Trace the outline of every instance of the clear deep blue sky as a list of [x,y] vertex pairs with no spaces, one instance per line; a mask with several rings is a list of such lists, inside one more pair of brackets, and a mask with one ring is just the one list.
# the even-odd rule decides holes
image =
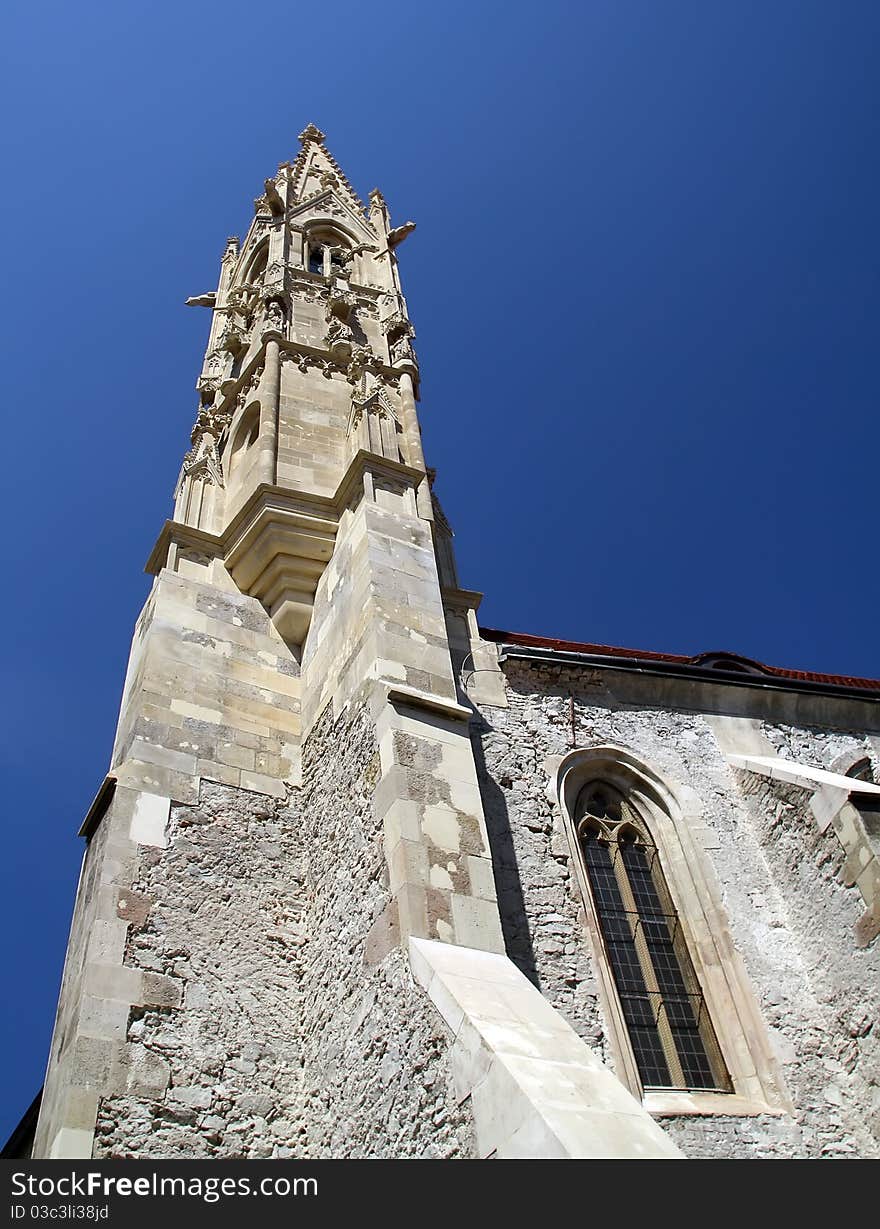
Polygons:
[[245,232],[264,178],[297,152],[296,133],[313,120],[362,195],[380,185],[398,224],[412,217],[419,227],[399,253],[422,365],[425,449],[456,536],[462,584],[485,591],[484,624],[547,635],[685,653],[724,647],[783,666],[880,676],[877,619],[878,44],[880,8],[873,0],[583,0],[579,3],[277,3],[14,2],[2,15],[3,322],[5,419],[2,652],[6,669],[2,748],[7,815],[2,874],[3,983],[1,1133],[12,1127],[42,1080],[81,849],[75,832],[107,766],[132,627],[149,587],[141,569],[165,516],[192,421],[208,313],[182,307],[185,297],[213,288],[226,234]]

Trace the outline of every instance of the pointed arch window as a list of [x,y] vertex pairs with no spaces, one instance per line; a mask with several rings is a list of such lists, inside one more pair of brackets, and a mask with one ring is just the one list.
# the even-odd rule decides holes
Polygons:
[[620,791],[604,781],[591,781],[578,793],[575,811],[576,834],[599,932],[643,1088],[730,1091],[731,1085],[675,907],[664,878],[657,848],[645,820]]
[[[880,858],[880,796],[856,792],[850,796],[850,803],[858,813],[863,825],[871,856]],[[855,781],[864,782],[870,785],[875,784],[873,766],[870,758],[866,756],[857,760],[847,771],[845,775]]]
[[255,444],[259,436],[260,420],[260,402],[254,402],[246,409],[234,434],[229,452],[228,473],[230,477],[240,469],[245,456]]
[[309,250],[308,267],[310,272],[324,276],[324,248],[319,242],[309,243]]
[[310,272],[326,277],[338,276],[348,276],[351,257],[348,243],[335,233],[322,230],[310,232],[306,237],[307,257],[307,266]]

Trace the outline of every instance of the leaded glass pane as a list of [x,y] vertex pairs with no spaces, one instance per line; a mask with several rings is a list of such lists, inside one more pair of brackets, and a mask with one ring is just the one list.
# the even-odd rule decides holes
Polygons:
[[595,830],[587,830],[582,839],[585,860],[608,956],[641,1079],[646,1083],[670,1086],[670,1075],[657,1025],[656,1014],[646,987],[636,948],[631,918],[625,909],[614,870],[609,843],[599,839]]
[[641,1081],[646,1087],[725,1088],[727,1083],[716,1040],[657,859],[657,852],[628,803],[612,788],[596,782],[581,792],[578,809],[580,841],[597,917]]

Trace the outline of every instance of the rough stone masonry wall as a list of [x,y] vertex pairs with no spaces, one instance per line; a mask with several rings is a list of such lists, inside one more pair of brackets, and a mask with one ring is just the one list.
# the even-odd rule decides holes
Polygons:
[[[814,1006],[808,1029],[790,1039],[800,1060],[791,1064],[788,1077],[805,1135],[817,1143],[822,1152],[836,1154],[880,1155],[880,942],[862,948],[857,941],[857,923],[865,905],[847,873],[845,852],[832,826],[820,833],[809,807],[809,791],[744,772],[736,773],[755,830],[782,897],[790,929],[795,935]],[[768,1019],[784,1028],[790,987],[784,982],[764,988],[764,1009]]]
[[178,1001],[163,1008],[132,1008],[128,1030],[132,1068],[137,1071],[141,1096],[112,1096],[100,1102],[94,1152],[95,1157],[263,1157],[300,1155],[302,1141],[298,1116],[301,1051],[298,1038],[303,860],[298,814],[282,801],[203,780],[198,805],[171,807],[167,849],[141,847],[139,869],[124,907],[130,923],[125,963],[168,976],[179,989]]
[[[583,902],[569,863],[569,850],[556,805],[547,794],[546,757],[565,755],[571,748],[569,697],[574,696],[578,746],[618,743],[631,748],[662,776],[688,784],[699,796],[703,809],[701,827],[694,834],[714,864],[735,947],[740,952],[767,1025],[770,1041],[796,1104],[796,1116],[665,1118],[661,1122],[688,1156],[757,1156],[872,1155],[876,1148],[852,1111],[845,1111],[826,1098],[826,1086],[840,1089],[846,1061],[838,1052],[852,1043],[849,1031],[868,1028],[857,1009],[858,988],[840,985],[840,1006],[834,1026],[811,981],[813,963],[806,953],[839,928],[833,897],[819,872],[810,894],[803,884],[804,911],[789,910],[784,865],[757,829],[709,726],[698,713],[620,704],[607,689],[599,672],[512,662],[506,666],[509,708],[486,708],[474,736],[508,953],[602,1058],[613,1065],[586,934]],[[838,963],[852,964],[853,954],[829,947]],[[843,1021],[845,999],[859,1018]],[[852,942],[852,921],[841,928]],[[827,1030],[843,1028],[846,1041]],[[812,897],[814,916],[810,918],[806,898]]]
[[447,1054],[450,1041],[443,1021],[421,989],[415,985],[400,946],[391,904],[381,824],[375,817],[371,800],[380,769],[378,750],[368,716],[352,704],[335,721],[328,705],[303,747],[303,842],[308,851],[308,941],[304,948],[302,990],[303,1123],[305,1152],[312,1157],[466,1157],[475,1154],[469,1103],[457,1106]]
[[447,1055],[450,1042],[443,1020],[411,976],[394,921],[380,824],[371,807],[380,761],[370,718],[347,709],[334,723],[328,707],[304,747],[304,786],[286,801],[203,780],[197,805],[172,805],[164,847],[142,846],[118,909],[128,925],[124,965],[156,976],[166,991],[162,1006],[131,1007],[126,1034],[127,1090],[99,1102],[94,1155],[100,1157],[471,1156],[474,1152],[470,1107],[456,1102]]

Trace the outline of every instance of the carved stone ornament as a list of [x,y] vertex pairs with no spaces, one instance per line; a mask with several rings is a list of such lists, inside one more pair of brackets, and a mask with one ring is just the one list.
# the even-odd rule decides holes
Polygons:
[[302,271],[294,271],[291,275],[291,293],[296,299],[307,302],[315,302],[324,298],[325,291],[323,285],[312,281],[310,276],[309,281],[302,275]]
[[230,289],[227,298],[227,307],[237,314],[245,318],[252,314],[258,304],[259,288],[249,283],[243,283]]
[[196,383],[196,388],[199,393],[202,407],[209,407],[213,405],[220,387],[220,380],[218,376],[209,376],[201,375]]
[[212,485],[223,487],[222,469],[214,435],[208,430],[199,435],[198,440],[184,458],[183,467],[184,474],[192,479],[205,481]]
[[274,298],[267,301],[265,317],[263,323],[263,333],[275,332],[285,336],[285,314],[284,307],[280,299]]
[[235,356],[245,347],[247,339],[244,330],[230,323],[224,330],[219,340],[219,344],[222,349]]
[[380,383],[376,383],[369,391],[352,390],[351,405],[348,426],[348,435],[358,425],[365,412],[373,414],[380,418],[386,418],[398,426],[399,421],[393,407]]
[[350,274],[354,253],[350,248],[344,245],[332,245],[330,248],[331,256],[335,267],[347,278]]
[[353,337],[353,331],[350,324],[333,315],[330,320],[324,340],[330,352],[332,358],[338,362],[348,359],[352,351]]
[[415,357],[412,345],[408,334],[400,334],[391,341],[389,347],[391,363],[394,365],[404,362],[415,363]]
[[382,322],[382,332],[391,340],[401,335],[405,335],[411,337],[415,335],[415,331],[411,322],[400,311],[396,311]]
[[230,422],[232,415],[231,407],[222,410],[210,405],[203,405],[199,408],[194,426],[191,433],[191,441],[194,447],[205,432],[219,439],[223,432]]
[[331,379],[336,368],[334,363],[316,355],[292,350],[282,350],[280,360],[295,363],[299,370],[305,374],[311,369],[317,369],[326,379]]
[[351,352],[348,362],[346,377],[349,383],[363,386],[365,375],[375,360],[371,352],[365,347],[357,345]]
[[278,191],[274,179],[268,178],[264,181],[265,199],[269,209],[274,216],[279,216],[283,215],[285,208],[284,202]]
[[328,293],[325,319],[329,322],[335,317],[344,322],[348,322],[350,316],[357,303],[355,294],[336,285],[332,285]]
[[276,261],[269,265],[264,273],[263,284],[263,291],[264,295],[270,291],[277,294],[283,291],[285,279],[285,266],[281,263]]
[[298,139],[303,143],[310,140],[315,141],[320,144],[324,142],[325,138],[325,134],[313,124],[309,123],[306,127],[299,135]]

